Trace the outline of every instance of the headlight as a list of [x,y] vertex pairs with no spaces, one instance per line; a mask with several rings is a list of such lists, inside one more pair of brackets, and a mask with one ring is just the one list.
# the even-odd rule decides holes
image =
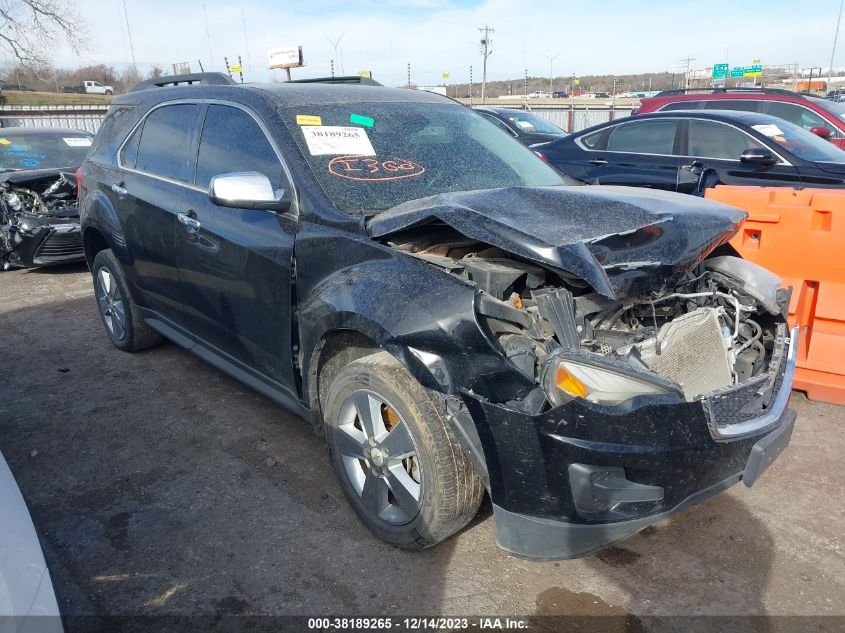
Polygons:
[[543,386],[550,401],[554,406],[559,406],[575,398],[581,398],[597,404],[608,405],[618,404],[638,395],[655,395],[671,393],[671,390],[661,385],[638,379],[610,369],[567,359],[554,359],[544,369]]

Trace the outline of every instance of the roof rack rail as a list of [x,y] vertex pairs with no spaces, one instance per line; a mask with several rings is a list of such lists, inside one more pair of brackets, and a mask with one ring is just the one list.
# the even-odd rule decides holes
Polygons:
[[794,96],[798,94],[794,91],[784,89],[780,89],[760,87],[737,87],[735,88],[701,88],[679,89],[664,90],[655,95],[657,97],[699,93],[706,94],[722,94],[740,92],[749,93],[772,94],[780,94]]
[[237,83],[228,75],[221,72],[205,72],[201,73],[195,73],[175,75],[168,75],[157,77],[142,81],[133,87],[129,92],[170,86],[185,85],[234,85]]
[[321,83],[344,84],[354,84],[376,86],[382,86],[384,85],[367,77],[353,76],[334,76],[332,77],[324,77],[300,79],[292,80],[285,83]]

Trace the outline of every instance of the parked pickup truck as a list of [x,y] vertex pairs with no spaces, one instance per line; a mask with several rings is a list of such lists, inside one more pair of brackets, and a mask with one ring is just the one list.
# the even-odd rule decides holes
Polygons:
[[99,82],[87,80],[78,85],[70,86],[65,86],[61,89],[65,93],[98,94],[112,95],[114,91],[112,86],[104,85]]

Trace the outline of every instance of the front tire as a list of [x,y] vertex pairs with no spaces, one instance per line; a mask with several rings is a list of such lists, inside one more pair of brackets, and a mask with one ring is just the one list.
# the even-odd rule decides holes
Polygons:
[[426,390],[387,352],[381,351],[349,363],[334,374],[328,387],[323,406],[326,436],[334,471],[349,502],[362,522],[380,539],[401,549],[420,550],[441,542],[462,528],[476,515],[484,494],[483,485],[449,429],[442,405]]
[[110,249],[98,252],[93,261],[92,268],[95,297],[100,315],[107,332],[113,344],[120,349],[129,352],[136,352],[153,346],[161,342],[162,336],[145,325],[139,314],[137,307],[133,302],[119,262]]

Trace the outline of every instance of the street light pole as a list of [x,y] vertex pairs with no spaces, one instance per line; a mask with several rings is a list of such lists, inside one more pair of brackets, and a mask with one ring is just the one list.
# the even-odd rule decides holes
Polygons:
[[556,58],[563,52],[559,50],[559,52],[552,56],[546,55],[542,53],[540,54],[545,57],[549,60],[550,64],[549,87],[549,94],[553,93],[553,63]]
[[843,9],[843,4],[845,4],[845,0],[840,0],[840,7],[838,16],[833,45],[829,70],[828,83],[828,90],[831,90],[831,85],[833,70],[833,66],[839,31],[840,25]]
[[334,52],[334,57],[333,59],[338,61],[339,70],[343,75],[343,69],[341,60],[338,56],[338,48],[340,40],[344,37],[346,33],[342,33],[341,35],[337,37],[334,41],[328,37],[324,38],[332,45]]

